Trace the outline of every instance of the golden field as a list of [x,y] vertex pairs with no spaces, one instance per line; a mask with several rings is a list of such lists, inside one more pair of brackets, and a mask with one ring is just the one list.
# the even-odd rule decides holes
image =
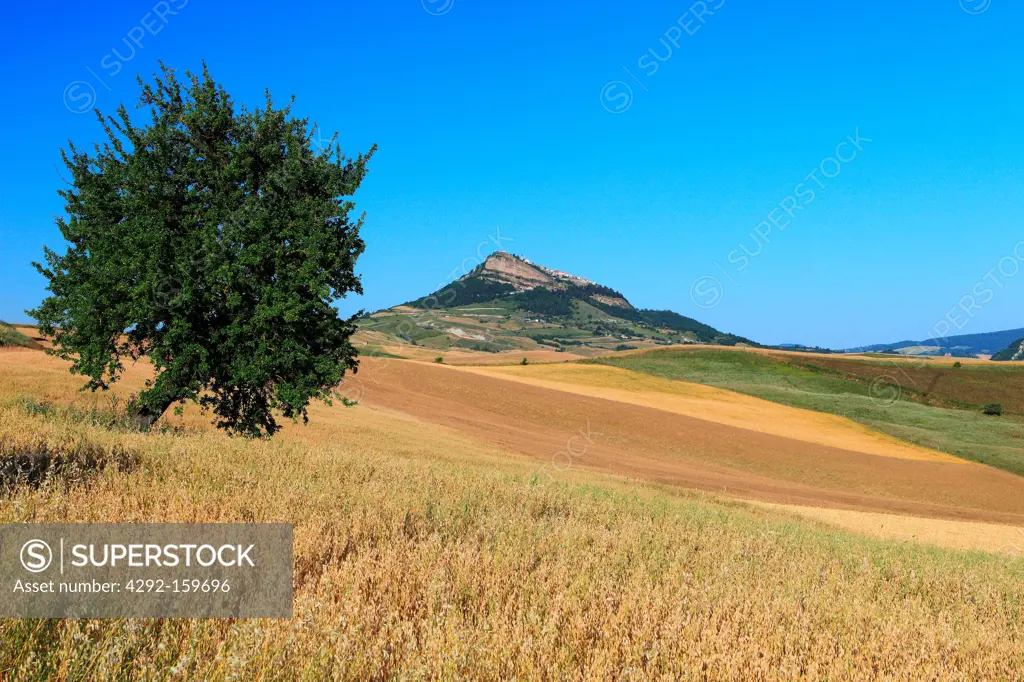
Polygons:
[[[784,506],[767,507],[588,468],[586,459],[564,471],[546,466],[540,456],[374,401],[372,389],[356,407],[316,407],[307,426],[290,426],[274,441],[245,441],[217,433],[191,408],[168,429],[143,435],[104,425],[109,397],[78,394],[63,364],[36,351],[0,351],[0,456],[40,447],[110,453],[136,462],[129,471],[108,467],[84,482],[16,488],[0,502],[2,522],[180,521],[289,522],[295,525],[295,618],[275,620],[0,620],[0,678],[7,680],[233,679],[250,680],[534,679],[543,680],[820,680],[1021,679],[1024,668],[1024,561],[1008,553],[967,552],[855,534],[797,515]],[[137,367],[117,389],[122,397],[140,385],[146,373]],[[412,371],[416,363],[392,361],[376,373]],[[962,530],[956,521],[926,520]],[[455,376],[468,371],[429,367]],[[925,461],[884,458],[924,466]],[[357,374],[372,385],[373,372]]]

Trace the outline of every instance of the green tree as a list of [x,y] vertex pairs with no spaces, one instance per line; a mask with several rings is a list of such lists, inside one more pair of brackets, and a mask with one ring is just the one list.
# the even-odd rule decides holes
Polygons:
[[341,319],[331,302],[363,289],[353,267],[365,246],[358,233],[365,217],[351,218],[352,197],[367,172],[367,163],[377,146],[353,159],[343,156],[335,134],[328,147],[314,152],[309,121],[292,116],[290,106],[276,109],[268,91],[263,108],[237,110],[226,90],[212,79],[205,65],[201,76],[187,72],[183,82],[165,65],[149,84],[140,79],[139,108],[150,112],[148,125],[134,125],[123,103],[114,116],[96,115],[108,139],[90,155],[71,144],[61,153],[71,176],[70,186],[60,191],[67,216],[56,221],[69,246],[64,256],[45,247],[45,265],[33,264],[47,278],[49,295],[31,314],[54,339],[53,354],[72,361],[72,372],[87,376],[89,390],[105,389],[122,374],[125,360],[150,359],[156,376],[132,402],[140,426],[149,427],[172,405],[193,401],[214,412],[218,427],[249,436],[272,435],[280,428],[273,414],[308,421],[307,406],[313,398],[328,401],[346,371],[357,371],[356,351],[350,342],[355,318]]

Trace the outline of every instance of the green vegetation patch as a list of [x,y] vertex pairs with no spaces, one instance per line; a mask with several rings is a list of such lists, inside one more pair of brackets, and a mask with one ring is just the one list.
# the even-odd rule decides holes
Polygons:
[[421,308],[427,311],[434,311],[492,301],[496,299],[513,294],[515,290],[511,285],[480,278],[468,278],[453,282],[429,295],[404,304],[411,307]]
[[34,341],[20,332],[12,326],[6,323],[0,321],[0,347],[27,347],[31,348],[39,346]]

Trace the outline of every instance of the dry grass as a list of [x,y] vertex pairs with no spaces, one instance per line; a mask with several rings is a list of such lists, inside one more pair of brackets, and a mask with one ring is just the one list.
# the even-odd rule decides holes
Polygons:
[[123,379],[114,385],[114,390],[109,393],[82,392],[78,390],[86,381],[83,377],[70,375],[68,371],[70,364],[37,350],[19,348],[0,351],[0,400],[8,401],[19,398],[46,403],[67,404],[73,403],[84,409],[99,406],[109,407],[112,397],[125,398],[133,392],[139,392],[144,386],[144,381],[153,374],[148,363],[129,365]]
[[[0,502],[0,522],[187,521],[287,521],[295,524],[295,618],[288,620],[0,620],[0,678],[5,680],[270,679],[603,679],[907,679],[1015,679],[1023,668],[1024,562],[993,555],[960,553],[861,538],[780,513],[574,470],[555,480],[535,475],[536,464],[433,425],[360,407],[325,409],[311,428],[292,427],[276,442],[235,441],[203,428],[145,435],[109,429],[0,406],[0,434],[11,443],[131,451],[140,460],[132,472],[107,468],[81,485],[22,488]],[[9,377],[10,365],[0,365],[0,402],[23,388],[24,377]],[[61,392],[44,371],[36,385],[53,399]]]

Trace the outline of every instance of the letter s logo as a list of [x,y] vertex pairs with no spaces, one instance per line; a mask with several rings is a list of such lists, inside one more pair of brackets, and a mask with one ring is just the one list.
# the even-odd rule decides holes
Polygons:
[[48,544],[41,540],[35,539],[27,542],[22,546],[20,556],[21,562],[24,568],[33,573],[38,573],[47,569],[52,562],[52,552]]

